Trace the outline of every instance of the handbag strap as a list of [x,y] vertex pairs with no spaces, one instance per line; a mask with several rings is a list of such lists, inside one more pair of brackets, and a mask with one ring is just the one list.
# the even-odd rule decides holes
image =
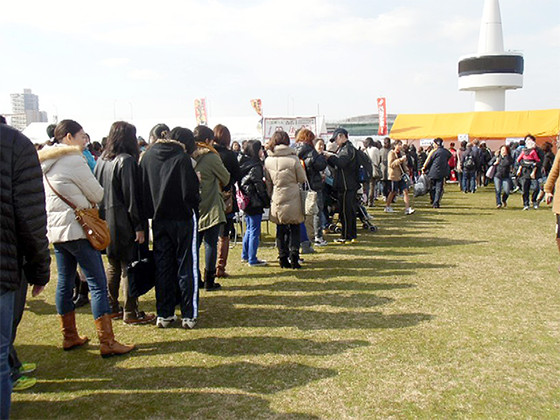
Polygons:
[[47,182],[47,183],[53,192],[64,202],[68,205],[75,211],[77,208],[71,201],[67,199],[63,196],[53,187],[48,178],[45,173],[45,175],[44,175]]

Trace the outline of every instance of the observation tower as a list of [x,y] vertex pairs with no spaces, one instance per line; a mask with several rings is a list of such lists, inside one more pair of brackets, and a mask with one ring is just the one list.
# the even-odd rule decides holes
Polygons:
[[459,91],[475,91],[475,111],[505,111],[505,92],[509,89],[517,89],[523,86],[524,59],[522,53],[516,52],[504,51],[502,26],[500,9],[498,0],[485,0],[480,32],[478,50],[478,54],[461,57],[458,65]]

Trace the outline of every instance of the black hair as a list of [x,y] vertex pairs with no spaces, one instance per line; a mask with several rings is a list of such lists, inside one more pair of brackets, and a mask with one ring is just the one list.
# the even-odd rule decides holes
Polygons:
[[112,124],[109,134],[107,138],[107,143],[102,156],[105,160],[113,160],[118,155],[122,153],[126,153],[137,159],[139,155],[139,149],[136,134],[136,127],[133,125],[123,121],[118,121]]
[[75,136],[79,131],[83,129],[80,124],[73,120],[63,120],[57,124],[53,135],[55,143],[59,143],[68,134]]
[[180,127],[176,127],[168,134],[168,139],[177,141],[181,143],[185,146],[186,151],[189,155],[193,153],[196,147],[195,144],[194,136],[192,131],[186,128]]
[[443,139],[442,139],[438,137],[439,138],[434,139],[434,143],[440,147],[443,145]]
[[373,146],[373,139],[371,137],[367,137],[363,142],[364,147],[367,148],[371,146]]
[[169,128],[166,124],[160,123],[154,126],[150,131],[149,136],[149,140],[150,142],[154,142],[160,139],[165,139],[169,133],[170,129]]
[[213,140],[214,138],[214,132],[209,127],[201,125],[197,125],[199,126],[195,127],[194,132],[193,131],[195,141],[200,142],[207,142],[207,140]]
[[258,140],[249,140],[245,145],[243,152],[246,155],[253,159],[260,159],[259,154],[259,153],[262,148],[262,143]]
[[49,139],[53,139],[54,137],[54,133],[56,128],[56,124],[51,124],[47,126],[46,131],[47,135]]
[[0,115],[0,124],[7,124],[6,118],[2,115]]

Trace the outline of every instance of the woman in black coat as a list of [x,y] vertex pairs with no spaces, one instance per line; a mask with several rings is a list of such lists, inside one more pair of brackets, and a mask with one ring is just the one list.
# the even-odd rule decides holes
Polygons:
[[214,147],[219,154],[222,161],[225,167],[230,174],[230,180],[228,184],[222,187],[225,207],[226,219],[226,223],[222,225],[219,235],[216,269],[216,277],[221,278],[230,276],[226,271],[227,260],[229,251],[229,245],[230,235],[235,233],[234,222],[234,216],[239,210],[235,199],[236,191],[235,185],[240,179],[240,170],[238,158],[238,154],[230,149],[231,136],[229,130],[226,126],[219,124],[214,129]]
[[141,201],[139,169],[138,165],[139,149],[136,137],[136,128],[131,124],[120,121],[113,124],[110,131],[105,149],[95,168],[95,176],[104,189],[104,196],[100,206],[100,214],[107,222],[111,235],[111,242],[107,249],[107,254],[109,266],[107,270],[108,286],[108,291],[113,317],[119,317],[121,312],[118,301],[120,284],[122,280],[124,299],[124,311],[122,315],[125,323],[130,324],[142,324],[151,322],[156,317],[138,310],[138,299],[129,296],[128,291],[127,265],[136,258],[138,251],[137,244],[143,244],[145,240],[145,233],[146,221],[143,215]]
[[495,188],[497,208],[507,207],[507,202],[512,186],[511,174],[513,163],[513,159],[511,156],[510,149],[507,145],[503,145],[498,153],[492,159],[489,163],[489,166],[495,166],[494,180],[493,178]]
[[[323,189],[322,171],[326,170],[327,164],[326,158],[321,154],[316,151],[314,146],[315,136],[313,132],[307,129],[301,129],[297,134],[295,146],[296,153],[298,157],[303,163],[305,169],[309,187],[313,191],[318,192]],[[315,214],[305,214],[305,225],[308,236],[310,240],[309,243],[301,242],[302,253],[308,253],[313,251],[310,242],[313,237],[316,245],[321,246],[326,245],[320,225],[320,218],[318,212]]]
[[245,144],[244,151],[240,164],[241,173],[240,190],[247,199],[248,203],[244,211],[247,228],[243,240],[242,259],[247,262],[252,266],[259,266],[266,265],[266,261],[260,260],[256,257],[260,239],[262,216],[264,209],[270,207],[270,201],[264,180],[264,172],[262,159],[264,155],[261,142],[256,140],[250,140]]

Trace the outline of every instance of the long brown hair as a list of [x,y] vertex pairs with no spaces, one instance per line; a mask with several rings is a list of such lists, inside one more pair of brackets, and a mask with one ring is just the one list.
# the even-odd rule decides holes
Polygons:
[[273,152],[277,145],[285,145],[289,146],[290,144],[290,139],[288,134],[284,131],[279,130],[274,133],[271,138],[268,144],[269,149]]

